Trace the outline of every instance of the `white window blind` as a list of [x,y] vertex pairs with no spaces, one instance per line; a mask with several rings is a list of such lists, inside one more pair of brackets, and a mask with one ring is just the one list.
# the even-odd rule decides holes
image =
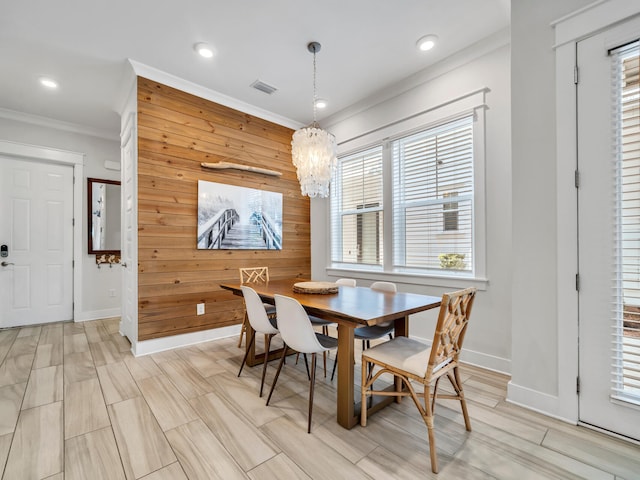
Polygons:
[[393,171],[393,216],[394,268],[440,273],[446,271],[450,273],[461,272],[468,273],[473,271],[473,202],[474,194],[473,149],[473,116],[464,118],[394,140],[391,144]]
[[612,51],[612,75],[614,98],[614,145],[616,197],[614,205],[616,241],[615,260],[614,306],[612,354],[612,395],[619,399],[640,403],[640,43],[636,42]]
[[377,146],[339,159],[331,200],[332,230],[332,262],[349,264],[382,265],[383,261],[383,184],[382,161],[382,146]]

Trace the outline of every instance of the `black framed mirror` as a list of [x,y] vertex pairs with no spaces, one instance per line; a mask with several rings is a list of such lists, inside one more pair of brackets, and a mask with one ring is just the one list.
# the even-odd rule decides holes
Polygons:
[[121,246],[121,206],[120,181],[88,178],[88,254],[120,254]]

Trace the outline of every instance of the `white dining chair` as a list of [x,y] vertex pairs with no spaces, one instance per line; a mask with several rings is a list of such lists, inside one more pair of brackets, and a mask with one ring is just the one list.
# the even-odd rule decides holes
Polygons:
[[[323,335],[328,335],[329,333],[328,327],[336,322],[329,321],[313,316],[309,316],[310,321],[314,327],[321,327]],[[356,280],[348,278],[342,278],[335,281],[336,286],[337,285],[355,287],[356,285]],[[323,365],[324,375],[326,378],[326,357],[327,359],[326,352],[323,356]],[[335,362],[334,367],[331,379],[333,380],[335,373]],[[298,360],[296,357],[296,364]]]
[[268,316],[263,303],[256,291],[250,287],[243,285],[241,287],[245,303],[248,322],[255,332],[246,348],[246,352],[242,361],[238,375],[239,378],[257,334],[264,334],[265,338],[264,355],[264,359],[261,383],[259,396],[262,397],[270,348],[271,339],[275,335],[279,333],[277,326],[276,319]]
[[278,327],[284,343],[284,350],[275,375],[266,404],[269,404],[286,357],[287,347],[302,354],[311,354],[310,382],[308,416],[308,433],[311,432],[312,413],[316,364],[316,356],[320,353],[324,353],[337,348],[337,339],[328,336],[315,331],[305,310],[296,299],[276,294],[274,295],[278,322]]
[[[264,283],[269,283],[269,272],[268,267],[262,267],[239,268],[240,282],[241,284]],[[241,330],[238,342],[238,348],[241,348],[243,336],[246,336],[246,329],[248,321],[246,314],[241,327]],[[264,303],[264,307],[269,317],[275,317],[275,306]]]
[[[388,334],[391,340],[393,338],[394,324],[393,322],[386,322],[376,325],[359,327],[354,329],[354,340],[362,340],[362,351],[370,347],[370,340],[374,340],[385,337]],[[373,290],[392,293],[396,293],[398,291],[395,283],[383,281],[379,281],[374,283],[369,287]],[[335,380],[334,379],[337,363],[337,358],[332,370],[331,381]],[[353,286],[355,286],[355,280],[349,279],[342,279],[348,281],[353,281]]]
[[[391,340],[393,338],[394,324],[393,322],[386,322],[376,325],[359,327],[354,330],[354,338],[363,342],[362,345],[363,350],[366,348],[370,348],[370,341],[382,338],[388,335]],[[374,283],[369,287],[373,290],[384,292],[395,293],[398,291],[395,283],[383,281],[379,281]]]

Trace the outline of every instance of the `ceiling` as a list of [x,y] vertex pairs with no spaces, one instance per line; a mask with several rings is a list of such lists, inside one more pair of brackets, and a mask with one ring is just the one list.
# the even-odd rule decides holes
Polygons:
[[[0,25],[0,114],[19,112],[76,124],[117,135],[120,129],[119,117],[115,110],[123,88],[123,79],[130,59],[302,124],[312,122],[313,55],[305,47],[311,41],[319,41],[323,47],[317,55],[317,95],[329,101],[329,107],[317,113],[319,121],[371,96],[509,26],[510,0],[326,0],[312,2],[308,0],[185,0],[181,1],[117,0],[94,2],[83,0],[32,0],[3,2]],[[428,52],[417,51],[416,40],[427,33],[439,36],[438,46]],[[199,42],[209,43],[217,52],[209,61],[197,55],[193,46]],[[271,96],[249,87],[257,79],[279,88]],[[60,83],[56,91],[43,89],[37,80],[46,74]]]

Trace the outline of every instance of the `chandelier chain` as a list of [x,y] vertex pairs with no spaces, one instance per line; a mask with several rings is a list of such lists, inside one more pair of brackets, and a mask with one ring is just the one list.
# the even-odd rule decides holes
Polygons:
[[314,47],[313,54],[313,121],[314,125],[317,123],[316,116],[317,105],[316,107],[317,100],[316,75],[316,50]]
[[294,132],[291,143],[292,147],[291,151],[292,161],[296,169],[302,195],[325,198],[330,195],[330,184],[337,162],[335,137],[330,133],[321,129],[317,121],[317,73],[316,54],[322,46],[317,42],[312,42],[307,45],[307,50],[313,54],[313,123]]

